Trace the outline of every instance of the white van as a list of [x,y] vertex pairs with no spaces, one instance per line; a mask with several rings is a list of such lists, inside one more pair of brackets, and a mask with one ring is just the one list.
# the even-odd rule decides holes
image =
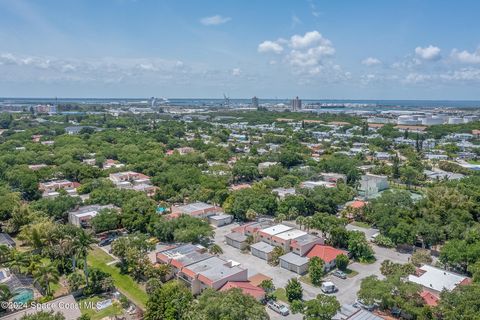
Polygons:
[[321,285],[321,289],[323,293],[333,293],[337,291],[338,290],[335,285],[334,283],[330,282],[323,282]]

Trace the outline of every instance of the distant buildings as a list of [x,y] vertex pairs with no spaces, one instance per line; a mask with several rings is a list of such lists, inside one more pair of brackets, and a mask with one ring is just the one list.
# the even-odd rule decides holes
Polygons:
[[95,131],[100,131],[103,129],[91,126],[68,126],[70,127],[65,127],[65,132],[70,135],[74,135],[79,134],[82,130],[83,129],[91,129]]
[[131,171],[127,171],[125,172],[113,173],[109,175],[109,179],[113,182],[116,187],[122,189],[131,189],[137,191],[144,192],[148,196],[153,196],[158,188],[151,184],[150,177],[146,175],[139,173]]
[[252,99],[252,107],[254,108],[258,108],[259,106],[259,100],[255,95]]
[[302,109],[302,100],[297,96],[296,98],[292,100],[292,110],[294,111],[298,111]]
[[91,227],[90,223],[92,218],[96,216],[101,210],[108,209],[113,209],[117,207],[110,205],[104,205],[106,206],[98,205],[90,205],[88,206],[84,206],[77,209],[69,212],[68,217],[70,223],[79,227]]
[[111,159],[107,159],[103,164],[103,169],[106,170],[113,168],[121,168],[125,166],[125,165],[116,160]]
[[368,199],[369,198],[376,195],[380,192],[389,188],[388,177],[386,176],[370,174],[367,174],[362,176],[360,180],[359,193]]
[[65,191],[68,195],[73,196],[77,196],[77,191],[76,189],[81,185],[77,182],[73,182],[66,180],[53,180],[55,181],[44,182],[39,184],[39,190],[41,191],[44,198],[54,198],[61,194],[59,192],[60,188]]

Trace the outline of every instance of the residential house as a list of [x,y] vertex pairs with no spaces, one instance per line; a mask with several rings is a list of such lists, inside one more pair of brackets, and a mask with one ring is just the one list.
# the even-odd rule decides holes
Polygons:
[[206,248],[199,246],[191,244],[186,244],[178,246],[167,248],[156,253],[156,259],[157,263],[162,264],[168,264],[171,268],[171,273],[167,277],[168,280],[178,275],[182,268],[187,266],[209,258],[212,256],[206,252]]
[[172,206],[170,210],[172,212],[166,217],[173,218],[178,217],[181,215],[187,215],[200,218],[208,218],[223,212],[223,209],[220,207],[202,202],[197,202],[189,204],[178,206]]
[[342,254],[348,256],[348,252],[326,245],[316,245],[310,250],[306,256],[310,259],[314,257],[317,257],[324,261],[324,270],[327,272],[334,268],[336,264],[336,260],[337,256],[342,255]]
[[444,290],[450,291],[454,290],[457,286],[462,285],[471,284],[471,279],[467,277],[445,270],[428,265],[424,265],[416,270],[415,274],[408,276],[408,281],[413,282],[419,284],[427,291],[432,293],[437,296]]
[[113,168],[121,168],[125,166],[125,165],[121,163],[118,160],[108,159],[103,163],[103,169],[106,170]]
[[218,290],[228,282],[230,281],[239,282],[244,282],[248,281],[248,270],[237,265],[231,261],[227,261],[215,256],[211,256],[211,257],[193,264],[183,267],[178,274],[178,278],[186,284],[194,295],[199,294],[205,289],[210,288]]
[[210,224],[216,227],[219,227],[232,223],[233,219],[233,216],[228,214],[217,214],[208,217],[208,220]]
[[146,175],[139,173],[131,171],[127,171],[125,172],[111,173],[108,178],[114,183],[117,188],[124,189],[129,189],[145,193],[146,195],[150,197],[154,195],[157,189],[158,188],[151,184],[150,177]]
[[55,181],[43,182],[39,184],[39,190],[41,191],[44,198],[53,198],[61,194],[57,191],[61,189],[66,191],[68,195],[73,196],[77,196],[77,191],[76,189],[81,185],[77,182],[73,182],[66,180],[53,180]]
[[263,173],[264,170],[271,166],[274,166],[280,164],[277,162],[263,162],[258,164],[258,169],[259,173]]
[[275,188],[271,190],[273,191],[272,192],[277,194],[277,195],[280,199],[284,199],[286,196],[291,195],[295,195],[296,193],[296,192],[295,188]]
[[302,188],[313,189],[317,187],[333,188],[336,187],[336,184],[331,182],[323,181],[305,181],[300,184],[301,189]]
[[108,209],[119,209],[112,205],[89,205],[87,206],[82,206],[75,210],[69,212],[68,217],[70,223],[79,227],[91,227],[91,219],[97,215],[101,210]]
[[376,195],[380,192],[389,188],[388,177],[386,176],[370,174],[366,174],[361,176],[360,182],[359,193],[368,199],[368,198]]
[[229,281],[226,283],[220,289],[220,291],[224,292],[235,288],[240,289],[244,295],[249,295],[256,299],[258,301],[262,301],[265,297],[265,293],[264,289],[261,288],[252,284],[248,281],[241,281],[243,282],[235,281]]
[[345,174],[335,173],[321,173],[321,176],[324,181],[334,183],[336,184],[339,180],[343,180],[345,182],[347,181],[347,177]]

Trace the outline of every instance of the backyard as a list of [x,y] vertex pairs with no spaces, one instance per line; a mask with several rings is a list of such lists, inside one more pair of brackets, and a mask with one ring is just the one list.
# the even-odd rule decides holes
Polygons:
[[110,274],[111,274],[113,280],[116,288],[139,307],[144,309],[147,301],[148,297],[146,293],[142,287],[129,276],[124,274],[121,274],[118,268],[113,265],[108,265],[108,263],[114,261],[112,257],[102,250],[96,246],[90,253],[88,257],[88,264],[91,266],[99,269]]

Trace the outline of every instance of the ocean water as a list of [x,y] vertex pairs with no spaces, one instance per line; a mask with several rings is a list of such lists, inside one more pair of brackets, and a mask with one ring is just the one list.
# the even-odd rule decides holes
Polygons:
[[[480,108],[480,101],[466,100],[461,100],[457,101],[451,100],[340,100],[306,99],[302,101],[304,106],[315,104],[345,105],[349,107],[380,108],[429,108]],[[148,98],[57,98],[0,98],[0,105],[24,105],[51,104],[60,103],[58,104],[75,103],[89,105],[97,104],[110,105],[123,105],[148,104]],[[169,98],[168,102],[164,102],[164,105],[168,105],[197,108],[206,107],[219,107],[224,105],[225,99],[197,99],[175,98]],[[290,100],[286,99],[265,99],[259,98],[259,104],[281,104],[290,105]],[[230,99],[230,106],[249,106],[251,103],[251,99]]]

